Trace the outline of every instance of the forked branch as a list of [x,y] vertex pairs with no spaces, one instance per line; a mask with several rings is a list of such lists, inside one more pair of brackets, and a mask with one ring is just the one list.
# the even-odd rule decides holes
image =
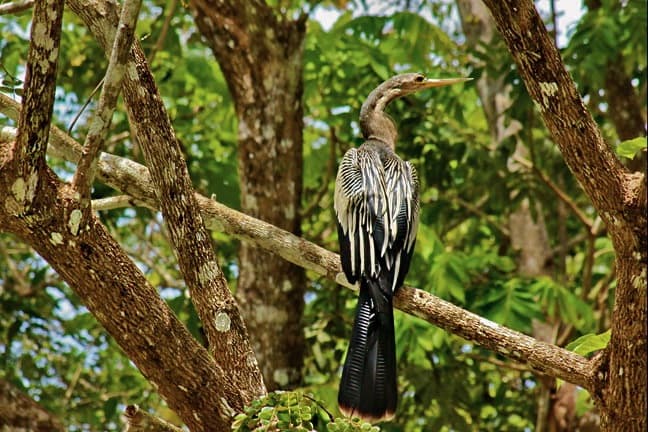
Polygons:
[[[586,358],[554,345],[548,344],[490,321],[441,299],[425,291],[410,287],[403,287],[395,296],[395,306],[405,312],[415,316],[520,363],[527,364],[534,370],[548,374],[591,390],[593,386],[592,366]],[[293,263],[330,279],[349,288],[354,288],[343,275],[338,255],[291,233],[227,207],[209,198],[195,194],[205,223],[210,229],[222,231],[274,253]],[[124,158],[103,153],[100,159],[98,178],[106,184],[134,198],[149,208],[158,208],[148,170],[140,164]],[[72,156],[73,162],[80,156],[80,146],[55,127],[52,131],[57,138],[50,147],[59,154]],[[0,98],[0,107],[6,99]]]
[[77,166],[76,172],[72,182],[75,189],[79,194],[82,208],[87,208],[89,203],[92,185],[94,179],[98,157],[111,123],[112,116],[117,102],[130,52],[141,2],[141,0],[126,0],[122,7],[119,23],[110,56],[97,109],[91,121],[82,156]]

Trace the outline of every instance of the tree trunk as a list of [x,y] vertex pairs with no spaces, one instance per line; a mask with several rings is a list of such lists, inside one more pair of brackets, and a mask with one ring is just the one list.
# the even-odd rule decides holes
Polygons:
[[605,431],[645,431],[648,425],[646,406],[647,400],[647,383],[646,268],[648,260],[646,177],[643,173],[630,174],[615,156],[603,139],[598,128],[583,103],[538,13],[530,0],[507,1],[483,0],[493,15],[498,30],[504,39],[515,61],[519,72],[546,125],[569,167],[606,225],[616,253],[617,283],[611,330],[611,339],[599,362],[598,382],[593,395],[601,411],[601,425]]
[[[219,62],[234,100],[238,118],[238,161],[241,189],[241,207],[244,212],[300,236],[300,205],[302,185],[302,130],[303,126],[302,83],[303,45],[305,34],[305,15],[293,21],[284,16],[280,18],[263,2],[218,2],[207,0],[195,0],[190,3],[197,25]],[[306,278],[302,269],[252,245],[242,242],[240,250],[237,295],[268,390],[295,386],[300,383],[304,352],[304,341],[302,319]]]

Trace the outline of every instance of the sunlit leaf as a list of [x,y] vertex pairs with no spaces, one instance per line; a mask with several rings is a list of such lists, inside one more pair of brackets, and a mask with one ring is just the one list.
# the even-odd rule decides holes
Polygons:
[[610,339],[611,334],[611,330],[606,331],[606,332],[598,334],[588,334],[580,337],[568,344],[565,348],[581,355],[585,356],[594,352],[604,349],[607,345]]
[[633,139],[621,142],[616,148],[617,155],[627,158],[632,159],[641,151],[646,151],[647,145],[646,137],[638,137]]

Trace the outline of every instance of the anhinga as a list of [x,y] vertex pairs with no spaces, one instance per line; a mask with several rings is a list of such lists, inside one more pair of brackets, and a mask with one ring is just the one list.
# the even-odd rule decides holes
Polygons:
[[360,289],[353,329],[339,389],[338,402],[341,410],[345,415],[359,417],[371,421],[384,420],[393,417],[397,402],[396,364],[392,298],[395,291],[402,286],[414,248],[419,215],[418,180],[414,166],[395,155],[397,132],[395,124],[383,110],[392,100],[420,90],[463,82],[466,78],[440,79],[428,79],[420,73],[407,73],[390,78],[372,91],[362,106],[360,114],[360,126],[365,142],[358,148],[347,151],[340,164],[336,180],[334,203],[337,219],[342,268],[350,283],[360,282]]

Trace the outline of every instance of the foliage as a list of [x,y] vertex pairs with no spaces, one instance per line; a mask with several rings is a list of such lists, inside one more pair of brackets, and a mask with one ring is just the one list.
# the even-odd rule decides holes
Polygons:
[[578,354],[585,356],[593,352],[604,349],[607,345],[610,339],[610,330],[609,330],[600,334],[588,334],[580,337],[567,345],[566,349],[572,350]]
[[616,148],[616,153],[620,156],[631,159],[637,156],[640,151],[646,151],[646,137],[638,137],[633,139],[624,141],[619,144]]
[[[388,109],[399,125],[399,153],[414,163],[421,177],[421,225],[408,282],[499,323],[530,334],[538,319],[553,326],[574,351],[585,355],[604,346],[614,289],[613,253],[610,242],[600,229],[590,241],[590,230],[568,211],[536,171],[547,174],[591,221],[597,218],[586,196],[574,182],[540,120],[502,44],[498,41],[472,49],[466,46],[452,3],[389,1],[388,14],[368,14],[366,2],[331,1],[321,2],[270,2],[296,12],[324,6],[339,14],[330,29],[311,16],[304,48],[304,153],[303,236],[329,249],[337,249],[332,207],[336,162],[347,149],[360,144],[357,119],[362,100],[378,82],[398,71],[423,71],[432,76],[496,76],[510,87],[511,106],[500,121],[503,128],[518,120],[524,128],[498,145],[492,143],[488,120],[473,84],[444,88],[399,100]],[[0,235],[0,358],[2,376],[65,420],[68,430],[120,430],[119,415],[124,404],[136,403],[173,422],[178,420],[69,289],[43,260],[9,236]],[[396,313],[400,403],[395,419],[380,425],[382,431],[515,431],[534,428],[539,381],[531,372],[411,316]],[[195,186],[200,192],[235,208],[240,206],[236,156],[237,120],[224,78],[211,52],[203,45],[187,9],[176,7],[167,36],[158,43],[169,9],[166,1],[146,0],[143,7],[137,33],[147,55],[156,57],[150,64],[184,150]],[[335,407],[338,378],[349,335],[356,293],[310,274],[303,321],[307,343],[303,387],[295,392],[277,392],[255,402],[236,418],[235,430],[262,430],[267,427],[338,431],[376,430],[369,425],[339,417]],[[604,103],[601,72],[616,51],[623,51],[625,66],[645,101],[645,2],[628,1],[613,14],[618,2],[603,1],[600,10],[588,10],[575,26],[564,55],[582,93],[596,104]],[[198,340],[202,337],[199,323],[187,296],[159,216],[149,210],[128,208],[102,212],[99,216]],[[90,95],[105,71],[106,59],[89,33],[71,13],[65,13],[55,114],[55,123],[66,130],[87,99],[91,101],[70,133],[82,142],[97,98]],[[509,217],[525,199],[540,205],[533,216],[545,219],[552,255],[548,275],[530,277],[519,274],[519,252],[511,246]],[[20,95],[26,57],[29,13],[14,17],[0,16],[0,72],[3,93]],[[121,105],[114,117],[106,150],[141,162],[142,158]],[[238,273],[237,242],[223,233],[213,233],[221,264],[234,290]],[[510,169],[517,143],[525,148],[534,170]],[[645,147],[645,141],[634,140],[616,145],[619,156],[630,157]],[[75,167],[52,158],[48,161],[62,178],[70,178]],[[616,137],[604,109],[595,115],[610,142]],[[115,194],[110,188],[96,184],[94,199]],[[583,398],[578,399],[581,413],[589,407]],[[333,413],[333,422],[322,407]]]
[[317,430],[333,432],[379,432],[380,428],[356,419],[341,418],[335,419],[328,412],[324,413],[322,403],[300,391],[287,392],[281,391],[276,391],[260,399],[256,400],[242,413],[237,415],[231,429],[236,432],[246,432],[271,430],[276,431],[310,431]]

